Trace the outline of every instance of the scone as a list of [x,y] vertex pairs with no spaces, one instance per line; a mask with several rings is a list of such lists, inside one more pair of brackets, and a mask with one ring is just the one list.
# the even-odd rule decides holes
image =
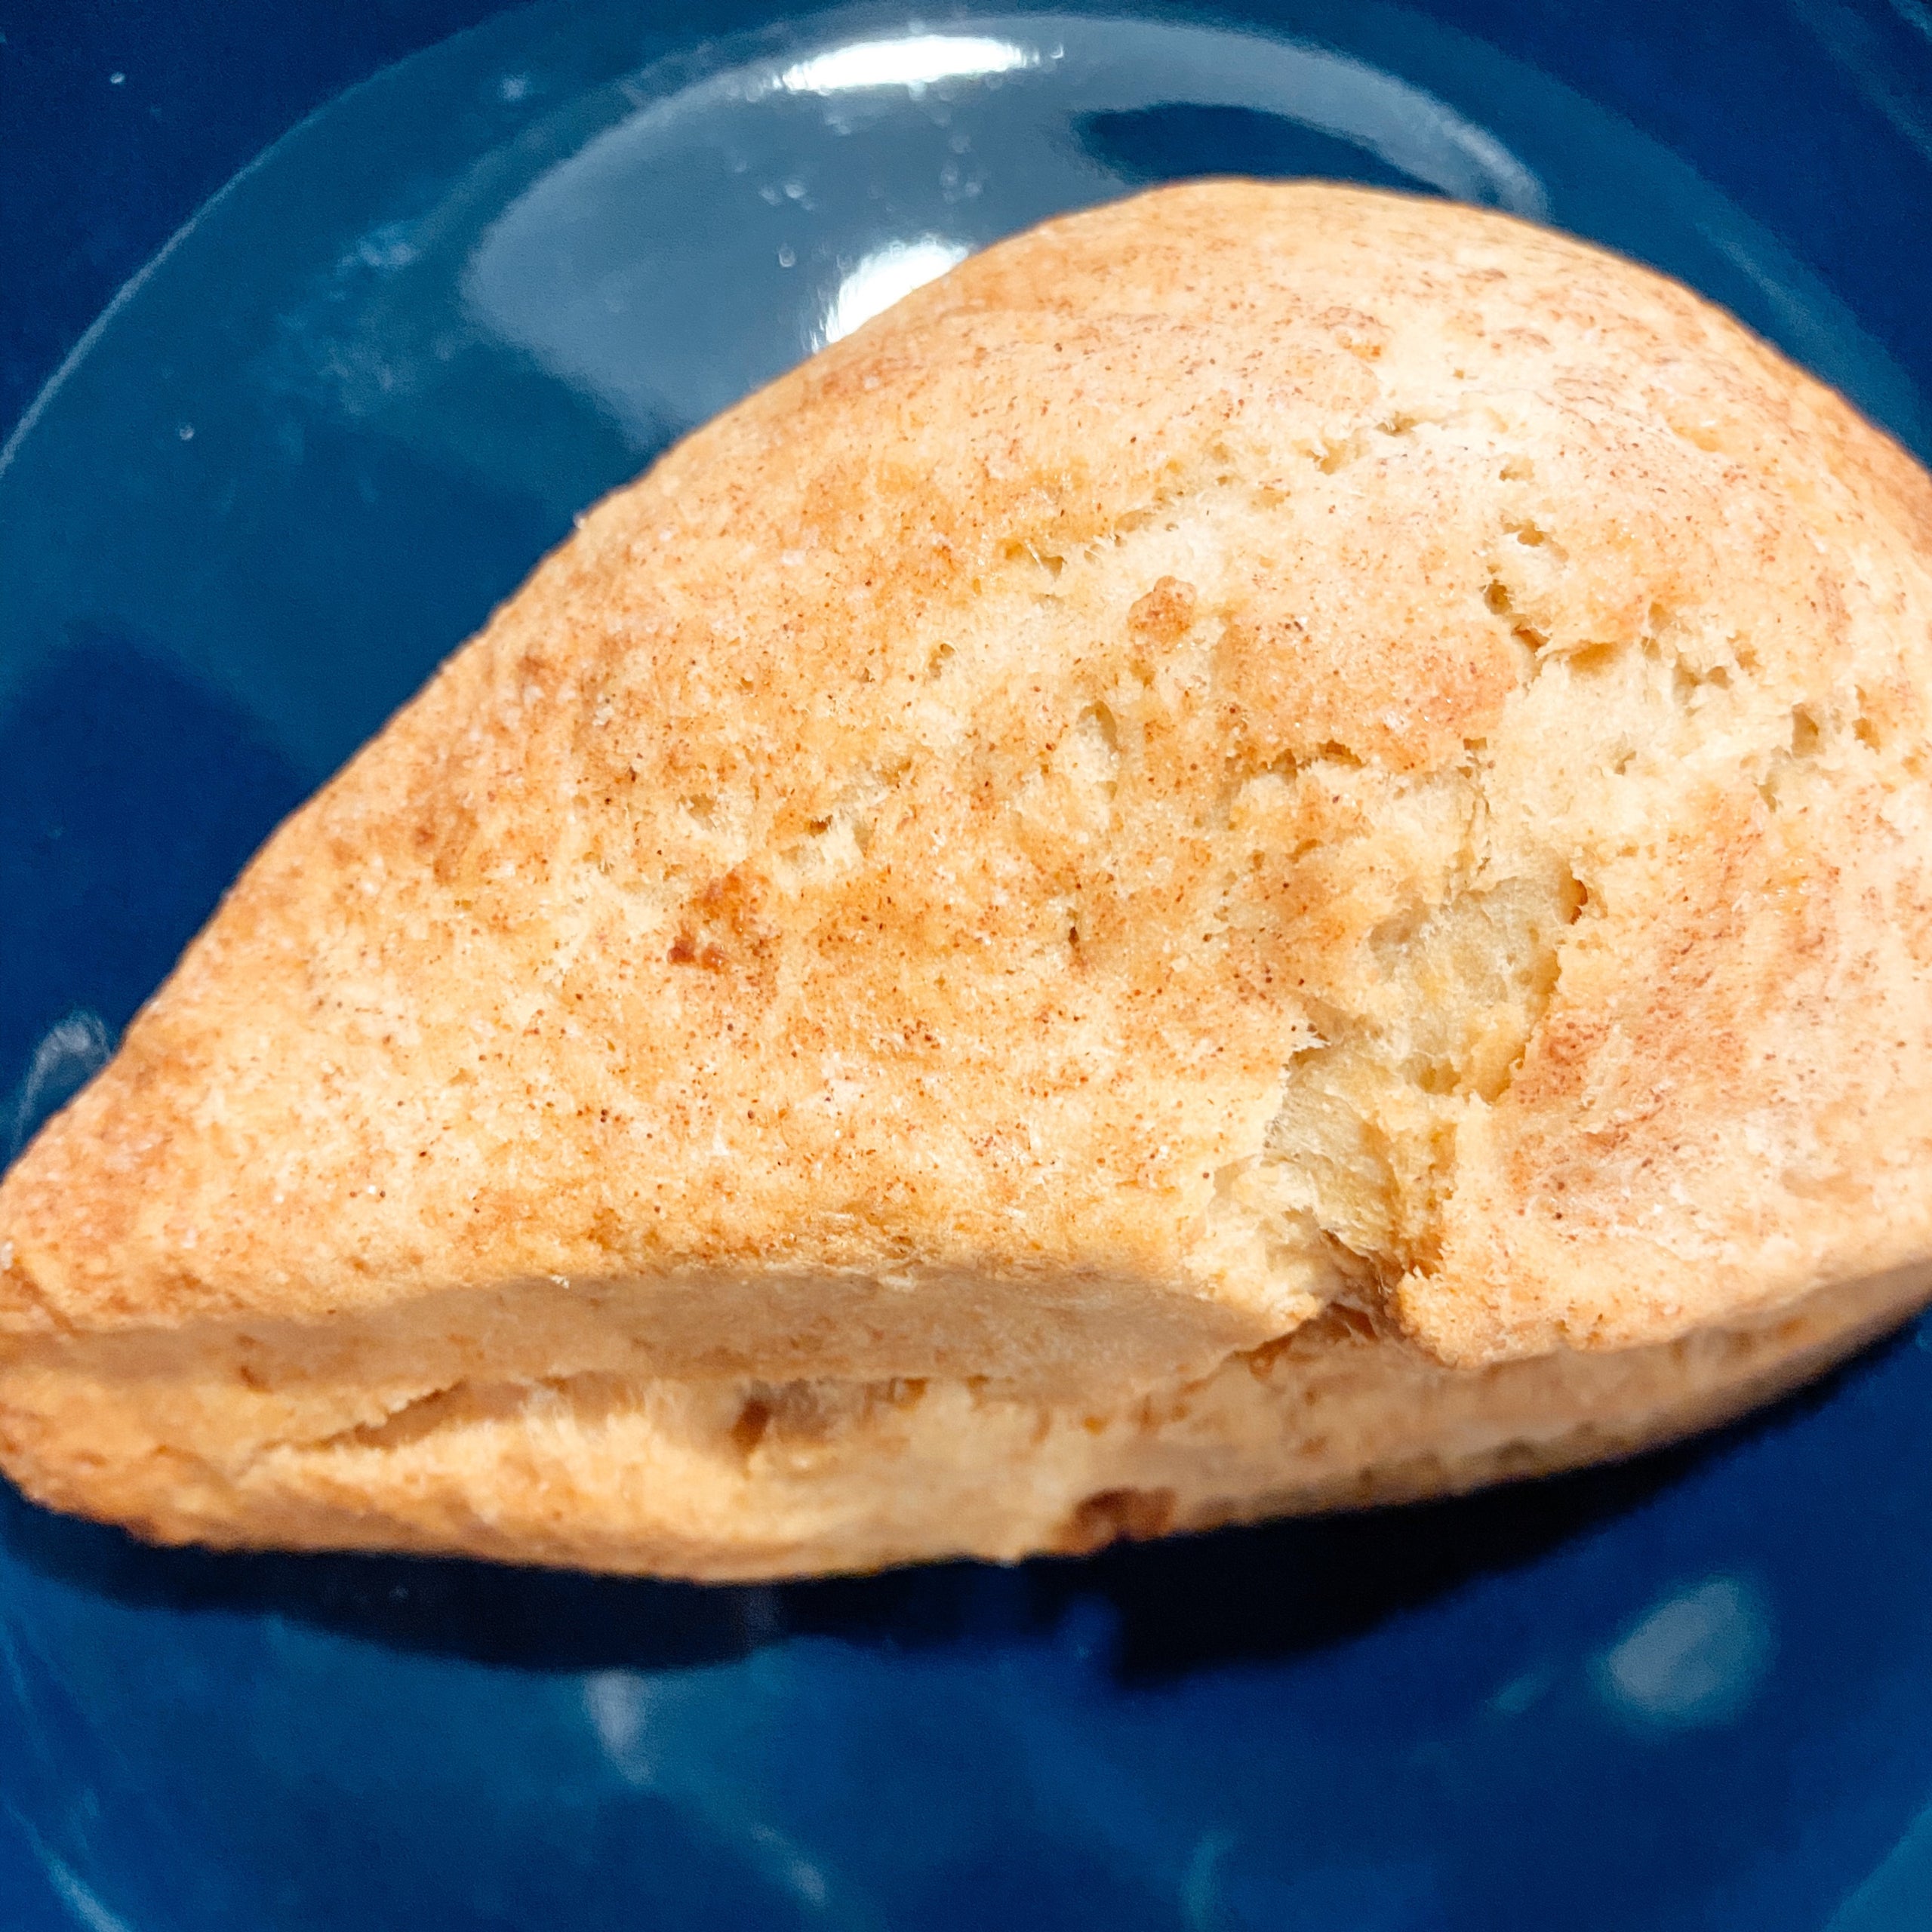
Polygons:
[[103,1071],[0,1182],[0,1464],[32,1495],[173,1540],[430,1549],[699,1576],[782,1575],[968,1552],[992,1555],[1464,1484],[1624,1449],[1724,1415],[1840,1354],[1932,1294],[1932,480],[1835,396],[1682,288],[1597,250],[1491,213],[1317,183],[1185,186],[1054,222],[982,254],[699,432],[601,506],[388,728],[269,841]]

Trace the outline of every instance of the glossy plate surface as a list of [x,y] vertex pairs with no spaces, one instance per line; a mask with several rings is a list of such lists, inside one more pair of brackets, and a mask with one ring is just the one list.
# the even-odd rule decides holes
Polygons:
[[[1627,1467],[1460,1503],[998,1571],[962,1564],[848,1583],[713,1591],[418,1561],[157,1552],[0,1494],[0,1923],[143,1932],[656,1927],[1352,1928],[1739,1927],[1863,1932],[1932,1924],[1932,1358],[1909,1334],[1801,1398],[1720,1438]],[[682,431],[971,249],[1050,213],[1195,173],[1321,174],[1435,190],[1551,220],[1660,264],[1734,308],[1924,453],[1930,346],[1887,349],[1796,250],[1632,125],[1481,40],[1392,8],[1310,1],[1260,15],[833,13],[696,44],[648,7],[589,3],[512,13],[389,70],[306,122],[224,191],[114,304],[0,460],[0,1155],[84,1079],[263,833],[377,727],[593,500]],[[1913,17],[1812,5],[1852,54]],[[1909,133],[1917,107],[1875,82],[1872,113]]]

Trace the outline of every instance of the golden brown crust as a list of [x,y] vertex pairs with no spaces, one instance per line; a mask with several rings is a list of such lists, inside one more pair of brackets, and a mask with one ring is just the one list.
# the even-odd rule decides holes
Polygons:
[[[1932,850],[1924,757],[1932,672],[1932,481],[1840,401],[1683,288],[1597,251],[1496,214],[1323,184],[1183,186],[1063,220],[987,252],[701,431],[604,505],[370,747],[270,841],[103,1072],[0,1183],[0,1337],[32,1337],[398,1319],[454,1294],[598,1297],[652,1386],[991,1378],[1011,1402],[1167,1386],[1290,1333],[1342,1294],[1382,1300],[1414,1346],[1470,1367],[1564,1350],[1655,1347],[1932,1254]],[[235,1498],[242,1534],[294,1535]]]

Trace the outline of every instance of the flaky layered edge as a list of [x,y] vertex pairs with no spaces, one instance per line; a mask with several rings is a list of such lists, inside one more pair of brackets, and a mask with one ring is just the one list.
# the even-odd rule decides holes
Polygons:
[[41,1503],[112,1520],[158,1543],[465,1554],[598,1571],[728,1581],[874,1570],[915,1561],[1084,1552],[1115,1540],[1447,1494],[1614,1457],[1713,1426],[1815,1375],[1897,1323],[1932,1295],[1932,1263],[1824,1289],[1773,1317],[1627,1351],[1559,1353],[1471,1371],[1444,1367],[1353,1304],[1339,1303],[1279,1344],[1230,1357],[1211,1374],[1093,1407],[1042,1402],[980,1382],[669,1380],[580,1366],[511,1380],[485,1358],[412,1393],[355,1386],[353,1352],[319,1331],[306,1359],[287,1343],[273,1374],[248,1369],[236,1333],[178,1331],[16,1343],[0,1361],[0,1452],[23,1489]]

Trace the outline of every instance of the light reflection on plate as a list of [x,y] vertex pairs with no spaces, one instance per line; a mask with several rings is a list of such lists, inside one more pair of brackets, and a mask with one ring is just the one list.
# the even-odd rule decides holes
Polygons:
[[[638,104],[534,180],[481,233],[463,272],[463,296],[478,324],[599,399],[638,434],[700,420],[826,339],[826,317],[844,324],[909,290],[913,264],[937,274],[966,251],[1047,216],[1118,194],[1120,177],[1080,134],[1097,118],[1198,105],[1263,114],[1349,145],[1417,184],[1534,217],[1547,211],[1540,184],[1500,141],[1423,89],[1324,48],[1195,25],[1051,14],[987,20],[973,32],[841,36],[835,17],[799,30],[824,51],[749,60],[677,85],[675,74],[637,75],[623,91]],[[751,302],[774,264],[797,272],[802,290]]]

